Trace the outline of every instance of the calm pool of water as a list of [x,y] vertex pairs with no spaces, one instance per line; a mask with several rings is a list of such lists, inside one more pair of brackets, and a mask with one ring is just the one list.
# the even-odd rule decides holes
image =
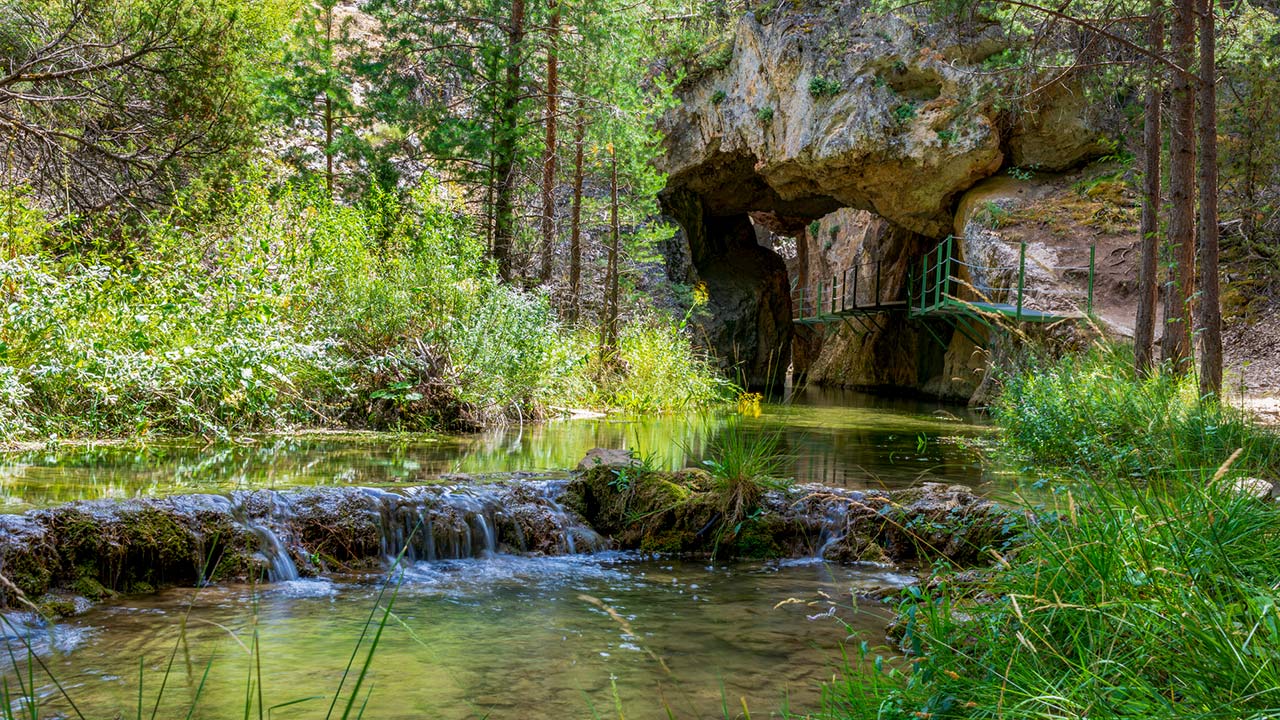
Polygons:
[[[722,412],[630,420],[621,419],[563,420],[530,427],[507,427],[475,435],[445,438],[375,435],[260,438],[244,444],[154,443],[141,448],[111,447],[0,454],[0,512],[18,512],[71,500],[310,485],[388,486],[458,480],[448,475],[516,472],[557,473],[573,467],[592,447],[620,447],[651,455],[670,470],[699,463],[732,414]],[[796,480],[849,487],[902,487],[928,478],[979,486],[998,477],[986,471],[975,448],[988,434],[983,420],[959,407],[919,401],[891,400],[850,392],[808,390],[780,402],[763,404],[760,416],[740,419],[752,433],[777,434]]]

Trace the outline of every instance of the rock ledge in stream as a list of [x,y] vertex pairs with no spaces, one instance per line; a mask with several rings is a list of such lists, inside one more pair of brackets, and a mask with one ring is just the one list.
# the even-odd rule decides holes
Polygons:
[[305,575],[375,569],[401,554],[410,561],[481,557],[497,552],[558,554],[603,548],[604,541],[556,502],[564,481],[537,481],[464,487],[416,486],[395,493],[367,488],[319,488],[282,492],[265,490],[219,495],[192,495],[150,499],[79,502],[17,516],[0,515],[0,607],[28,604],[45,605],[58,615],[68,595],[96,600],[118,593],[146,593],[162,586],[261,579],[286,580]]
[[37,605],[49,614],[65,614],[116,593],[146,593],[162,586],[263,579],[288,580],[307,575],[377,570],[401,555],[409,561],[479,558],[498,553],[566,554],[603,549],[613,544],[655,552],[746,558],[823,557],[834,561],[919,562],[943,558],[960,565],[977,563],[985,549],[1009,539],[1017,517],[962,487],[931,484],[901,491],[853,491],[805,484],[751,498],[746,519],[727,528],[714,479],[704,471],[648,472],[626,453],[598,452],[588,457],[575,479],[503,482],[479,485],[404,487],[395,492],[359,487],[317,488],[280,492],[270,490],[120,501],[78,502],[16,516],[0,515],[0,606]]
[[960,566],[980,563],[985,550],[1010,540],[1020,522],[1018,516],[964,487],[930,483],[904,490],[859,491],[804,484],[764,493],[757,507],[732,528],[724,524],[721,498],[710,475],[699,468],[673,472],[646,472],[633,465],[597,465],[584,471],[568,485],[563,502],[623,548],[666,553],[701,554],[741,558],[820,557],[837,562],[915,563],[945,559]]

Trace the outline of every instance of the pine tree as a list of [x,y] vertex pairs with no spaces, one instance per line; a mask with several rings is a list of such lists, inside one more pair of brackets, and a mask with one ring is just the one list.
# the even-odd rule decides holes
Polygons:
[[[1141,248],[1135,332],[1135,361],[1138,373],[1147,374],[1152,368],[1154,335],[1158,297],[1158,268],[1161,198],[1161,155],[1162,151],[1161,108],[1163,85],[1160,78],[1162,69],[1148,59],[1151,70],[1147,83],[1144,113],[1143,154],[1144,162],[1143,198],[1140,228]],[[1157,56],[1163,52],[1164,26],[1162,0],[1151,0],[1148,22],[1148,49]]]

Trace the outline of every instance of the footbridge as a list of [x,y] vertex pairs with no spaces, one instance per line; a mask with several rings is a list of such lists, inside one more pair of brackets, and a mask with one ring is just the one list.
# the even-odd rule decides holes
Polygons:
[[1027,304],[1034,294],[1038,299],[1043,288],[1028,288],[1028,244],[1019,242],[1017,265],[968,263],[960,257],[959,248],[963,238],[948,236],[911,268],[905,291],[887,299],[882,291],[882,264],[878,260],[870,270],[857,262],[842,275],[818,281],[816,289],[792,288],[793,323],[800,326],[824,326],[842,323],[859,333],[882,327],[885,314],[902,313],[925,329],[940,345],[947,345],[925,320],[936,319],[944,322],[980,346],[983,330],[992,331],[1012,324],[1031,323],[1043,324],[1087,318],[1093,315],[1096,248],[1091,245],[1088,266],[1052,267],[1037,263],[1035,276],[1055,278],[1058,290],[1067,285],[1062,279],[1069,273],[1087,273],[1087,294],[1083,299],[1059,298],[1052,308],[1035,308]]

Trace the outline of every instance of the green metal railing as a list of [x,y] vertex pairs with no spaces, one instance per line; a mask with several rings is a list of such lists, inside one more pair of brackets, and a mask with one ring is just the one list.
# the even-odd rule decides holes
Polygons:
[[[859,289],[860,279],[864,284],[873,281],[862,269],[863,263],[859,261],[842,275],[818,282],[812,296],[803,288],[793,291],[793,307],[797,323],[819,324],[854,315],[865,315],[905,308],[912,319],[934,316],[967,316],[982,324],[989,324],[986,317],[996,315],[1010,318],[1017,322],[1049,322],[1076,315],[1027,308],[1027,243],[1019,243],[1016,286],[995,288],[983,286],[975,280],[982,274],[1014,270],[1013,266],[987,267],[964,262],[960,259],[958,238],[948,236],[925,254],[918,265],[909,270],[905,300],[884,300],[882,293],[882,266],[880,261],[875,262],[874,295],[869,304],[865,303]],[[1090,246],[1085,315],[1092,316],[1094,308],[1096,269],[1096,247]],[[960,268],[967,266],[970,271],[966,280]],[[1086,267],[1058,269],[1083,271]]]
[[[885,301],[882,290],[883,262],[877,258],[874,263],[874,271],[864,270],[862,261],[858,260],[840,275],[831,277],[829,282],[825,279],[819,280],[812,293],[802,287],[792,289],[792,305],[794,318],[798,321],[816,321],[844,316],[877,312],[893,308],[901,308],[905,303],[899,300]],[[865,297],[868,290],[872,293],[869,303]]]

